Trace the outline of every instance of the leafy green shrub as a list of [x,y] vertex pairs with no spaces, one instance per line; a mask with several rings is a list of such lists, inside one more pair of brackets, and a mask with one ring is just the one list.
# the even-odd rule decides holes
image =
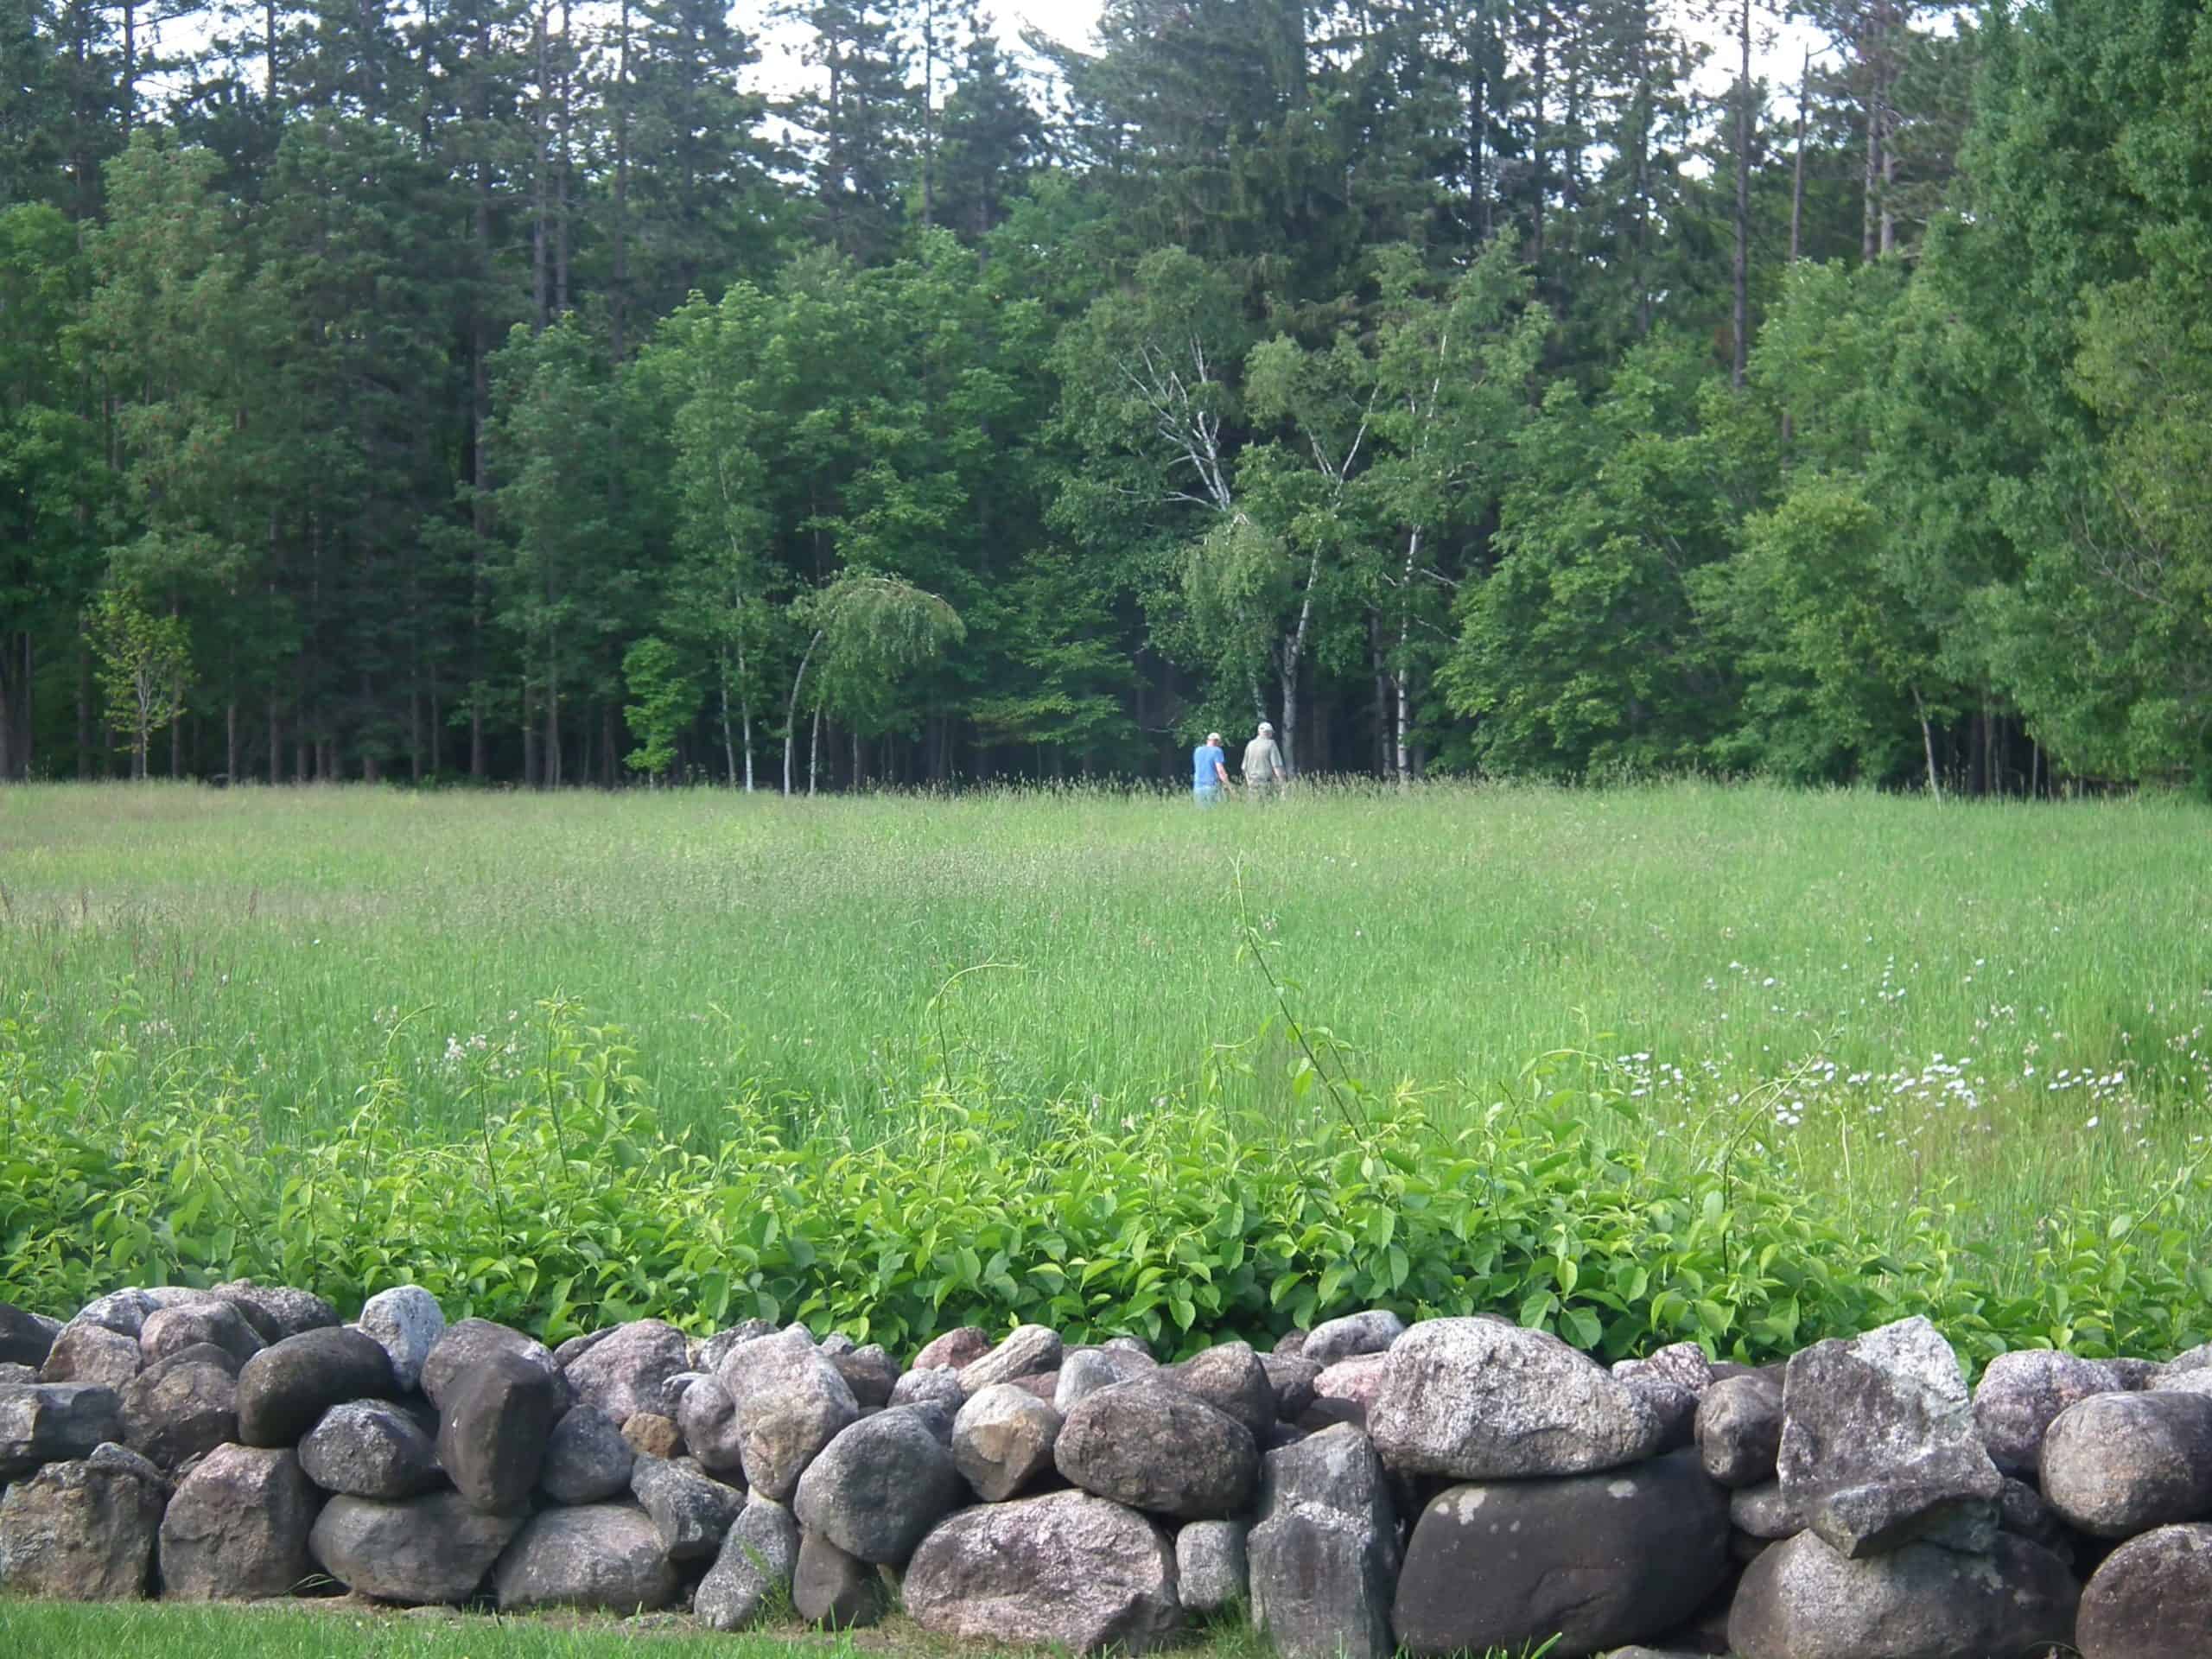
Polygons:
[[2052,1220],[2032,1283],[2009,1295],[1984,1284],[1948,1206],[1915,1211],[1888,1248],[1865,1241],[1804,1191],[1757,1135],[1734,1129],[1681,1169],[1601,1145],[1592,1127],[1627,1103],[1603,1082],[1538,1069],[1523,1094],[1457,1127],[1417,1093],[1332,1092],[1342,1110],[1294,1127],[1237,1122],[1209,1086],[1127,1113],[1103,1101],[1010,1103],[975,1084],[924,1086],[889,1115],[890,1134],[861,1144],[799,1102],[751,1084],[733,1093],[713,1152],[661,1129],[623,1035],[549,1001],[516,1056],[467,1059],[477,1133],[450,1144],[411,1145],[400,1127],[413,1122],[399,1068],[379,1067],[338,1133],[279,1141],[248,1084],[181,1048],[152,1060],[125,1045],[62,1056],[35,1006],[0,1021],[0,1297],[59,1313],[128,1282],[210,1282],[239,1274],[315,1287],[347,1309],[390,1283],[421,1283],[448,1309],[520,1325],[551,1339],[647,1313],[702,1331],[750,1315],[804,1321],[904,1351],[955,1325],[1040,1321],[1081,1338],[1130,1330],[1179,1351],[1232,1334],[1253,1340],[1370,1305],[1417,1317],[1502,1310],[1608,1359],[1684,1339],[1752,1362],[1918,1312],[1933,1317],[1970,1357],[2061,1342],[2085,1353],[2175,1351],[2212,1330],[2212,1281],[2188,1221],[2212,1196],[2201,1165],[2126,1212],[2087,1207]]

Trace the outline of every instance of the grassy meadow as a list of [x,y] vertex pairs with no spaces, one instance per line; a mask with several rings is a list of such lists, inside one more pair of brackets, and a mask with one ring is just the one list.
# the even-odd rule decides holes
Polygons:
[[1751,1135],[1791,1183],[1871,1240],[1895,1238],[1924,1203],[1954,1205],[1958,1238],[2020,1275],[2061,1208],[2165,1185],[2207,1151],[2212,1064],[2212,813],[2183,800],[1997,804],[1684,784],[1586,791],[1491,787],[1316,789],[1267,806],[1081,790],[792,802],[709,791],[486,795],[349,789],[22,788],[0,793],[0,1013],[36,1039],[52,1099],[92,1132],[211,1090],[262,1145],[295,1147],[341,1129],[373,1094],[397,1144],[465,1143],[499,1097],[527,1101],[544,1061],[541,1004],[556,995],[589,1027],[620,1027],[633,1089],[665,1135],[724,1152],[761,1131],[745,1099],[849,1147],[887,1143],[933,1086],[981,1092],[1014,1112],[1079,1113],[1110,1135],[1201,1101],[1231,1124],[1329,1130],[1332,1095],[1300,1080],[1285,1006],[1326,1066],[1418,1100],[1439,1124],[1481,1123],[1529,1093],[1524,1065],[1556,1050],[1611,1101],[1586,1132],[1656,1180],[1726,1165]]

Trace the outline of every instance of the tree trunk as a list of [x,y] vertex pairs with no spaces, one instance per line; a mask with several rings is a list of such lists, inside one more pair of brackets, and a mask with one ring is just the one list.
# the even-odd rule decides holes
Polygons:
[[273,693],[269,697],[267,710],[268,731],[268,782],[272,788],[282,784],[282,758],[280,715],[276,698]]
[[[788,798],[793,791],[793,760],[796,730],[796,712],[804,677],[813,652],[823,637],[823,630],[817,629],[810,639],[795,673],[787,704],[783,772],[783,795]],[[818,709],[817,706],[816,728],[818,740]]]
[[1789,253],[1789,263],[1794,265],[1802,257],[1802,232],[1805,184],[1805,150],[1808,117],[1810,49],[1806,50],[1803,59],[1796,135]]
[[809,798],[813,798],[817,791],[822,721],[822,710],[818,701],[813,711],[809,760],[807,793]]
[[233,696],[226,706],[226,755],[225,777],[226,785],[236,785],[239,780],[239,750],[238,704]]
[[746,678],[747,668],[744,648],[741,642],[738,648],[738,668],[741,683],[744,689],[741,693],[741,714],[743,755],[744,791],[749,794],[755,791],[753,744],[749,681]]
[[1923,737],[1927,777],[1931,797],[1940,804],[1942,795],[1933,742],[1931,726],[1921,695],[1916,687],[1911,690]]
[[608,296],[612,359],[618,366],[625,360],[626,307],[629,284],[626,212],[628,184],[629,72],[631,0],[620,0],[614,105],[615,163],[613,192],[613,270]]
[[731,722],[728,674],[726,663],[720,664],[720,728],[724,752],[726,780],[734,787],[737,778],[737,760]]
[[1751,0],[1738,0],[1739,77],[1736,125],[1734,244],[1732,271],[1732,385],[1739,389],[1744,385],[1747,359],[1749,329],[1748,296],[1751,110],[1752,102]]
[[559,156],[556,175],[556,250],[555,271],[556,315],[566,315],[570,308],[570,233],[569,194],[570,184],[573,86],[575,61],[572,54],[571,0],[563,0],[560,43]]
[[541,9],[535,17],[533,42],[536,69],[534,92],[537,106],[534,126],[532,268],[533,332],[542,334],[549,323],[550,194],[549,185],[550,135],[550,101],[546,94],[549,69],[548,12]]
[[87,643],[80,632],[77,641],[76,755],[78,777],[80,781],[88,780],[93,776],[92,710],[92,687],[91,656]]

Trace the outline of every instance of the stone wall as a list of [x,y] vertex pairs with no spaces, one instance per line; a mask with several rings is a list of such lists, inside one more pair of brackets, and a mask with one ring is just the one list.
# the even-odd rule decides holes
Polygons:
[[1139,1651],[1164,1645],[1195,1618],[1242,1608],[1287,1659],[1478,1653],[1555,1640],[1551,1659],[1606,1653],[1738,1654],[1743,1659],[2186,1659],[2212,1655],[2212,1344],[2161,1363],[2022,1351],[1997,1359],[1970,1395],[1955,1353],[1926,1321],[1910,1320],[1753,1370],[1681,1345],[1606,1370],[1556,1339],[1488,1316],[1404,1324],[1380,1310],[1333,1320],[1262,1353],[1233,1341],[1163,1366],[1134,1338],[1072,1348],[1045,1327],[950,1332],[901,1365],[879,1348],[753,1322],[703,1341],[648,1319],[546,1347],[481,1319],[452,1324],[421,1289],[385,1291],[348,1326],[313,1294],[239,1283],[207,1290],[121,1290],[60,1325],[0,1306],[0,1592],[66,1598],[256,1599],[346,1591],[382,1602],[654,1611],[681,1607],[715,1630],[779,1618],[865,1625],[897,1605],[927,1631],[976,1643]]

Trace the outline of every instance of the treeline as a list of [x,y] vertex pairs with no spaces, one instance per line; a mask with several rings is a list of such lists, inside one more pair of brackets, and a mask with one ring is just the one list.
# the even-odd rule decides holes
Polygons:
[[[0,778],[162,772],[246,780],[495,779],[543,786],[671,775],[795,789],[1024,776],[1177,774],[1195,734],[1272,718],[1299,770],[1594,776],[1689,767],[1993,792],[2212,775],[2212,16],[2195,0],[2064,0],[1970,16],[1897,0],[1807,0],[1825,48],[1778,86],[1753,77],[1767,12],[1732,0],[1720,63],[1650,0],[1107,0],[1096,51],[1035,39],[1019,68],[971,0],[815,0],[741,17],[710,0],[7,0],[0,46]],[[804,90],[769,97],[760,38],[798,41]]]

